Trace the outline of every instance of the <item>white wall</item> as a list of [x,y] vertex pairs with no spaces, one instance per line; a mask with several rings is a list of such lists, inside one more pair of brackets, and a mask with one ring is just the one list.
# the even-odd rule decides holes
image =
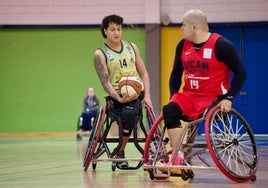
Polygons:
[[100,24],[103,17],[109,14],[118,14],[124,18],[125,23],[155,23],[159,22],[160,12],[160,0],[86,0],[0,0],[0,24],[71,24]]
[[181,18],[185,11],[189,9],[196,8],[200,9],[207,15],[209,23],[232,22],[247,22],[264,21],[268,21],[268,0],[189,0],[185,1],[181,0],[161,0],[161,17],[163,18],[169,17],[170,23],[176,23],[181,22]]
[[268,21],[268,0],[186,0],[115,0],[0,0],[0,25],[17,24],[99,24],[105,15],[116,13],[124,17],[126,23],[132,24],[157,23],[176,23],[181,22],[181,16],[187,9],[196,8],[202,9],[207,14],[209,22],[234,22],[257,21]]

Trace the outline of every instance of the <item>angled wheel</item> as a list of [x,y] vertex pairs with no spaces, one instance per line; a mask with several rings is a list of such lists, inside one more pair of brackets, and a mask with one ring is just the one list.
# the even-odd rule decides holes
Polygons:
[[[164,161],[167,162],[168,160],[168,156],[166,152],[166,143],[169,141],[166,139],[164,139],[164,132],[161,128],[161,124],[163,120],[163,115],[160,115],[154,122],[147,136],[144,148],[144,164],[149,165],[154,165],[158,162]],[[154,176],[154,173],[155,169],[151,168],[153,169],[147,169],[151,179],[165,179],[168,177],[162,177]]]
[[152,161],[156,156],[157,158],[157,150],[159,150],[162,148],[159,148],[159,144],[161,144],[161,136],[162,136],[159,129],[160,124],[163,120],[163,116],[159,116],[161,117],[158,117],[152,126],[150,130],[146,139],[145,145],[144,148],[144,163],[146,164],[150,164],[150,165],[154,162]]
[[221,172],[230,179],[236,182],[241,183],[256,179],[256,173],[258,162],[258,154],[256,142],[252,131],[249,125],[245,119],[238,112],[233,109],[229,113],[222,112],[218,106],[214,106],[208,113],[205,120],[205,130],[206,140],[208,148],[213,160]]
[[[87,170],[91,162],[96,151],[97,145],[99,144],[99,140],[101,135],[102,129],[103,124],[105,120],[105,109],[101,108],[100,109],[97,115],[97,116],[94,121],[94,123],[92,127],[91,134],[89,138],[87,150],[86,150],[83,163],[84,171],[88,171]],[[93,167],[94,169],[94,166]]]

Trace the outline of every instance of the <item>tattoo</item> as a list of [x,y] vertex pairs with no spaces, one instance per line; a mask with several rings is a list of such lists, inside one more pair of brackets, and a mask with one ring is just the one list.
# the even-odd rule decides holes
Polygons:
[[109,76],[107,72],[106,71],[106,70],[101,62],[101,58],[100,55],[95,55],[94,58],[94,66],[100,81],[104,90],[108,93],[109,93],[110,96],[116,99],[118,98],[118,94],[111,88],[110,87],[109,82],[110,84],[109,80]]
[[107,74],[103,65],[101,62],[101,59],[99,55],[95,55],[94,58],[94,66],[100,80],[102,84],[102,85],[107,92],[108,87],[107,89],[108,78],[108,74]]

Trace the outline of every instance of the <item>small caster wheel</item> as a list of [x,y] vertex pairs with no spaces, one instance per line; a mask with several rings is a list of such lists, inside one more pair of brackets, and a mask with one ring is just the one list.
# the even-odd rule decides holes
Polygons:
[[111,164],[112,171],[115,171],[116,167],[116,162],[112,162],[112,166]]
[[188,170],[188,175],[190,179],[193,179],[194,177],[194,172],[192,170]]
[[93,170],[95,170],[97,165],[97,163],[96,162],[92,162],[92,166]]
[[252,182],[255,182],[257,178],[255,174],[251,179]]
[[190,178],[189,177],[185,170],[182,169],[181,172],[181,176],[182,180],[186,181]]
[[153,179],[154,181],[155,177],[153,173],[153,170],[148,170],[149,176],[152,181]]

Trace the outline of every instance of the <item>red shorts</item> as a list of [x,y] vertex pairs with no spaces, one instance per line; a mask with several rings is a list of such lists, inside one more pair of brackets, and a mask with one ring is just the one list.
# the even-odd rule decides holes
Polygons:
[[177,103],[180,107],[184,115],[188,116],[190,119],[194,120],[199,118],[199,116],[203,114],[205,110],[209,105],[213,101],[217,98],[215,96],[207,95],[200,95],[184,92],[182,93],[177,93],[172,96],[169,102],[173,102]]

